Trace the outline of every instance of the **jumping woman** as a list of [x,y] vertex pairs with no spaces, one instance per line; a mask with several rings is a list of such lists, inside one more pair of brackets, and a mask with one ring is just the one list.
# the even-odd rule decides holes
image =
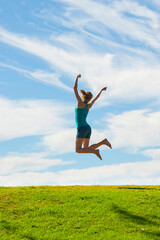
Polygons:
[[[91,102],[90,101],[92,98],[93,97],[91,92],[85,92],[84,90],[80,90],[82,97],[79,96],[77,88],[78,86],[78,79],[82,77],[81,76],[80,73],[76,78],[74,85],[74,91],[77,101],[77,106],[75,109],[75,117],[77,129],[77,133],[75,147],[75,151],[78,153],[91,153],[95,154],[102,160],[98,147],[102,145],[106,145],[110,148],[112,149],[112,147],[108,140],[106,138],[99,142],[90,146],[89,145],[90,138],[91,134],[91,128],[87,122],[86,121],[87,116],[90,109],[101,94],[101,93],[107,89],[106,87],[103,88]],[[82,146],[83,144],[83,148]]]

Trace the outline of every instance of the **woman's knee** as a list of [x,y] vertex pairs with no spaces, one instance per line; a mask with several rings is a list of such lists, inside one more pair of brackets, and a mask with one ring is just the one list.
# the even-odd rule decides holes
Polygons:
[[76,153],[80,153],[80,148],[77,148],[76,146],[75,151]]
[[75,151],[75,152],[80,153],[81,152],[82,142],[83,144],[83,139],[79,138],[76,138]]
[[77,153],[81,153],[82,151],[81,152],[82,148],[83,147],[76,147],[75,150]]

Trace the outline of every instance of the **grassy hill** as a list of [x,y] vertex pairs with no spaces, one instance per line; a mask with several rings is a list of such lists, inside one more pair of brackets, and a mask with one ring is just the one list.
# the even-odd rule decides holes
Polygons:
[[45,186],[43,187],[0,187],[0,240],[28,240],[58,240],[69,239],[78,240],[82,239],[87,240],[94,240],[98,239],[105,240],[143,240],[160,239],[160,186],[76,186],[58,187]]

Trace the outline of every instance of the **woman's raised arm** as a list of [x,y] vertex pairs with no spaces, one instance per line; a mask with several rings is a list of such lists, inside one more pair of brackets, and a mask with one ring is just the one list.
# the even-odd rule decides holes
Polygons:
[[78,102],[82,102],[81,97],[79,96],[77,88],[78,88],[78,79],[81,78],[81,74],[79,74],[79,76],[78,74],[74,83],[73,90],[74,88],[74,92]]
[[107,87],[103,87],[105,88],[102,88],[100,92],[97,94],[95,98],[93,98],[93,99],[89,105],[89,108],[91,108],[95,102],[99,97],[101,95],[102,91],[106,91],[107,89]]

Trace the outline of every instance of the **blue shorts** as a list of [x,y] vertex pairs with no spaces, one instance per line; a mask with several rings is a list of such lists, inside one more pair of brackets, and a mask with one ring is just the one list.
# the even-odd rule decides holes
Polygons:
[[76,138],[88,138],[89,139],[91,135],[91,127],[89,125],[85,125],[87,126],[84,126],[77,128],[77,133]]

